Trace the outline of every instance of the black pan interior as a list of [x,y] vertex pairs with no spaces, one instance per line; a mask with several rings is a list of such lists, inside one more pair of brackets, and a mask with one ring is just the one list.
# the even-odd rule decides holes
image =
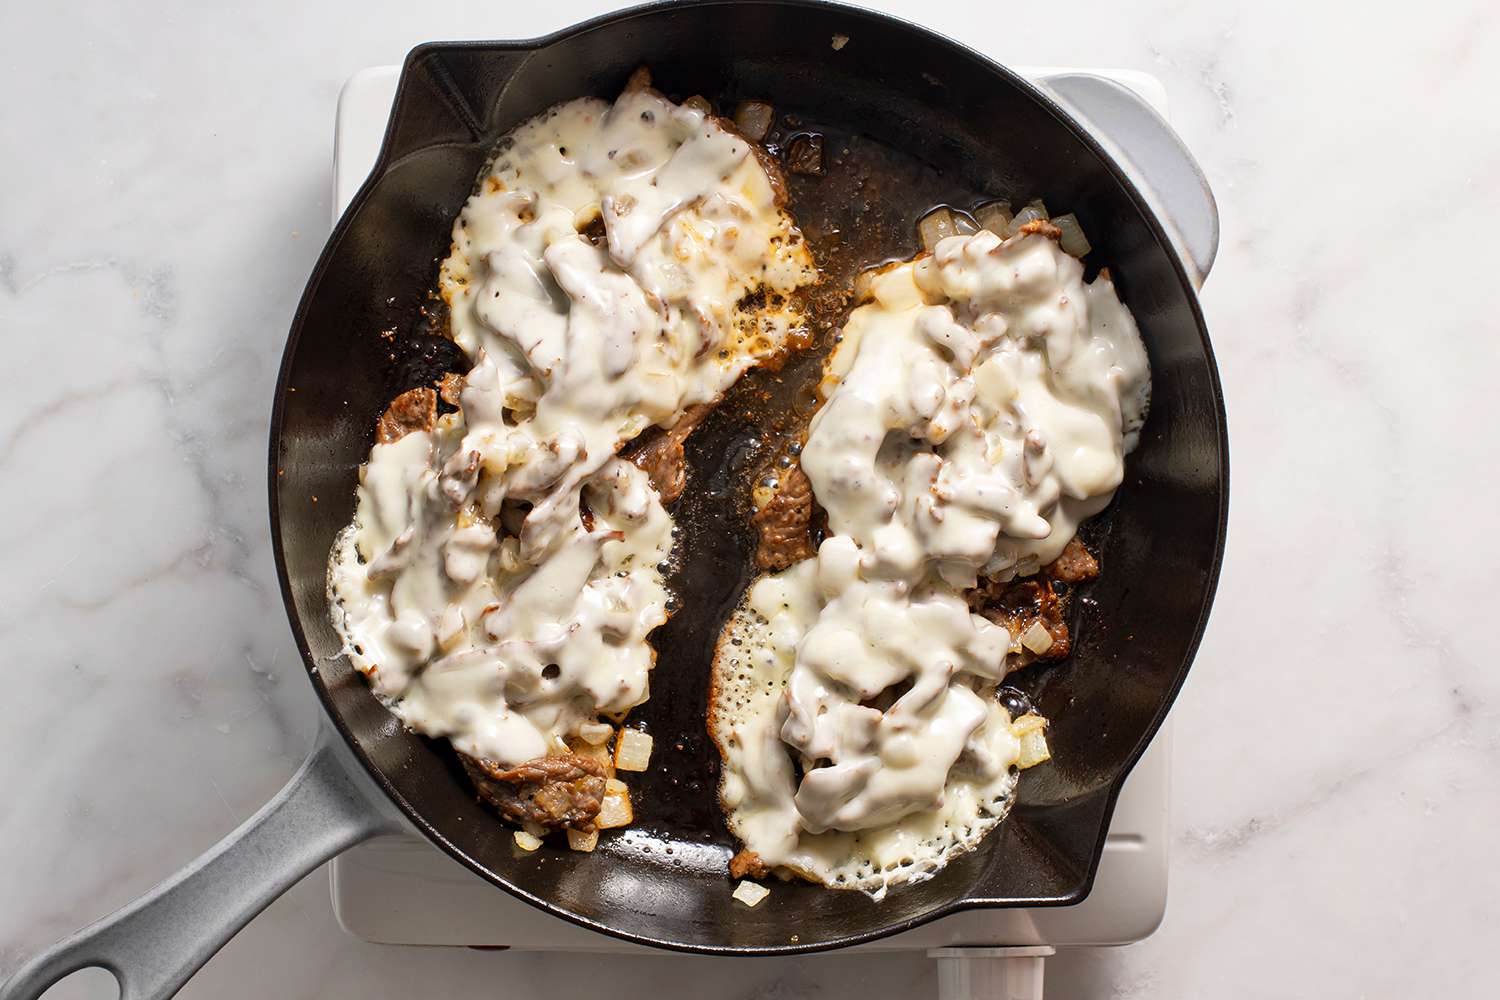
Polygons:
[[[1130,189],[1057,112],[1014,78],[971,52],[913,27],[854,9],[792,1],[657,6],[616,15],[535,43],[426,45],[409,56],[381,164],[331,239],[305,293],[288,344],[272,427],[272,525],[289,611],[316,689],[355,750],[422,831],[481,875],[570,919],[641,941],[694,950],[759,952],[822,949],[878,936],[964,906],[1063,904],[1087,894],[1119,785],[1164,715],[1196,648],[1218,573],[1227,498],[1227,459],[1222,402],[1206,333],[1184,275]],[[589,853],[517,851],[510,830],[479,806],[443,747],[405,732],[343,659],[326,615],[325,568],[330,542],[352,516],[354,476],[370,445],[374,419],[395,393],[446,365],[443,349],[418,336],[452,221],[492,145],[505,131],[551,104],[585,94],[611,98],[638,65],[649,65],[660,88],[678,98],[700,92],[727,109],[739,98],[761,98],[796,117],[782,128],[825,133],[830,176],[792,179],[792,206],[838,293],[855,266],[913,252],[915,218],[934,203],[970,204],[979,197],[1044,198],[1054,211],[1076,212],[1095,246],[1090,261],[1108,264],[1144,333],[1153,366],[1153,411],[1117,502],[1095,535],[1106,573],[1079,601],[1075,652],[1061,667],[1030,671],[1017,681],[1051,720],[1055,761],[1027,773],[1012,816],[984,845],[924,884],[894,891],[879,905],[859,894],[785,883],[753,911],[732,900],[724,865],[733,848],[714,801],[717,756],[702,729],[709,657],[719,626],[745,580],[749,546],[741,501],[749,478],[788,427],[778,415],[802,398],[816,360],[753,376],[689,442],[691,497],[681,502],[681,609],[654,637],[660,653],[651,700],[634,714],[657,738],[653,768],[637,785],[638,824]],[[819,315],[836,322],[839,303],[827,300]]]

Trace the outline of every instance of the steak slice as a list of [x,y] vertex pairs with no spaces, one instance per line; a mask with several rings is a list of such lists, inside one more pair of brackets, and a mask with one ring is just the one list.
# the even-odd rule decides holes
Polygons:
[[781,473],[777,488],[768,501],[752,515],[751,522],[760,534],[754,557],[755,566],[767,570],[781,570],[816,554],[812,541],[810,528],[814,509],[811,482],[798,464],[794,464]]
[[1100,576],[1100,566],[1096,558],[1091,554],[1080,540],[1075,536],[1067,545],[1057,559],[1043,568],[1042,573],[1051,579],[1070,584],[1076,584],[1090,581]]
[[1047,580],[1035,576],[1006,582],[987,580],[966,593],[972,611],[1007,629],[1015,641],[1035,623],[1040,622],[1052,640],[1051,647],[1039,655],[1023,649],[1020,662],[1022,666],[1035,661],[1056,661],[1066,657],[1070,648],[1070,635],[1063,601],[1053,590]]
[[398,441],[408,433],[431,430],[436,420],[437,408],[437,394],[433,389],[423,387],[409,390],[397,396],[378,420],[376,430],[376,442],[382,444],[389,444]]
[[1071,647],[1071,637],[1067,619],[1067,598],[1052,585],[1053,581],[1071,585],[1093,580],[1100,575],[1100,564],[1077,537],[1071,539],[1059,557],[1034,576],[1003,582],[985,580],[965,594],[972,611],[1007,629],[1015,640],[1039,621],[1053,642],[1044,653],[1038,654],[1023,649],[1021,665],[1039,661],[1056,661],[1067,657]]
[[686,462],[683,444],[692,431],[714,408],[709,404],[701,404],[687,409],[672,428],[658,431],[640,442],[627,457],[634,464],[647,473],[663,504],[671,503],[680,498],[686,484]]
[[460,397],[464,382],[463,377],[453,372],[446,372],[438,382],[438,395],[442,402],[457,409],[460,405]]
[[496,808],[504,818],[519,824],[532,824],[549,830],[574,829],[584,832],[593,831],[605,791],[604,767],[594,759],[568,754],[539,757],[510,768],[460,754],[465,770],[474,784],[480,800]]
[[749,878],[762,879],[768,875],[768,868],[756,853],[747,849],[742,849],[732,857],[729,863],[729,872],[731,877],[737,879]]

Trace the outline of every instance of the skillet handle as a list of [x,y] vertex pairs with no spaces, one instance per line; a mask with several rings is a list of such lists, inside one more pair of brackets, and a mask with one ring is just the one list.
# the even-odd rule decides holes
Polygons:
[[119,910],[81,930],[26,962],[0,988],[0,1000],[35,1000],[63,977],[84,968],[101,967],[112,973],[120,985],[120,1000],[164,1000],[173,996],[202,965],[261,910],[318,865],[367,838],[396,829],[398,823],[381,812],[350,771],[359,765],[342,761],[345,752],[324,723],[317,745],[285,787],[250,819],[191,864]]
[[1200,288],[1212,267],[1219,246],[1220,228],[1217,206],[1207,178],[1181,139],[1156,110],[1131,89],[1113,80],[1091,74],[1070,72],[1044,76],[1039,81],[1066,109],[1073,112],[1101,144],[1121,163],[1163,222],[1195,286]]

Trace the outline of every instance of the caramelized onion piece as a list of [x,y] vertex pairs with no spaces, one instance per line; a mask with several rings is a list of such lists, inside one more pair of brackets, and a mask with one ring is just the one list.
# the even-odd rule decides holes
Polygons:
[[733,118],[736,129],[748,139],[754,142],[761,142],[769,132],[774,120],[774,108],[769,104],[759,101],[743,101],[736,106]]
[[793,139],[788,149],[786,161],[789,171],[795,174],[821,176],[824,172],[824,143],[823,136],[816,134],[806,134]]

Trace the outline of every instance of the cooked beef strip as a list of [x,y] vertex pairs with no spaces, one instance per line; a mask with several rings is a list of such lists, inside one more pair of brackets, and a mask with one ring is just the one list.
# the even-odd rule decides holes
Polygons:
[[1052,639],[1052,644],[1043,655],[1022,650],[1022,665],[1038,660],[1053,661],[1066,657],[1070,647],[1070,636],[1062,601],[1046,580],[1034,576],[1005,582],[987,580],[966,593],[971,610],[1008,630],[1014,641],[1039,621]]
[[1083,583],[1097,578],[1100,573],[1099,563],[1075,535],[1057,559],[1043,568],[1043,573],[1051,579],[1070,584]]
[[1052,586],[1052,581],[1076,585],[1099,576],[1099,563],[1076,537],[1068,543],[1060,556],[1034,576],[1002,582],[984,580],[966,594],[971,610],[1008,629],[1013,638],[1018,638],[1036,622],[1040,622],[1053,641],[1045,653],[1037,654],[1024,650],[1021,663],[1058,661],[1066,657],[1071,649],[1071,637],[1067,619],[1067,599]]
[[1061,239],[1061,230],[1049,221],[1042,219],[1036,219],[1022,225],[1018,231],[1018,235],[1039,234],[1054,239]]
[[403,392],[395,398],[377,422],[376,439],[378,443],[389,444],[399,440],[407,434],[416,431],[429,431],[436,421],[437,394],[433,389],[422,387]]
[[623,93],[632,93],[637,91],[650,89],[652,84],[652,76],[648,67],[643,65],[632,71],[623,89]]
[[550,830],[569,828],[585,832],[593,830],[605,790],[604,768],[597,760],[570,754],[540,757],[508,769],[489,761],[480,760],[460,754],[460,758],[482,801],[496,808],[504,818],[520,824],[530,823]]
[[686,464],[683,443],[692,431],[712,410],[712,404],[704,404],[688,408],[673,427],[665,430],[657,429],[634,445],[627,456],[630,461],[645,471],[664,504],[671,503],[678,499],[684,490],[686,479]]
[[761,569],[782,570],[817,553],[811,539],[810,526],[813,514],[813,496],[810,481],[798,463],[780,472],[779,483],[769,501],[752,515],[751,523],[759,531],[759,540],[754,556],[755,565]]
[[729,861],[729,872],[731,877],[737,879],[748,878],[763,879],[768,875],[768,869],[756,853],[747,849],[742,849]]

